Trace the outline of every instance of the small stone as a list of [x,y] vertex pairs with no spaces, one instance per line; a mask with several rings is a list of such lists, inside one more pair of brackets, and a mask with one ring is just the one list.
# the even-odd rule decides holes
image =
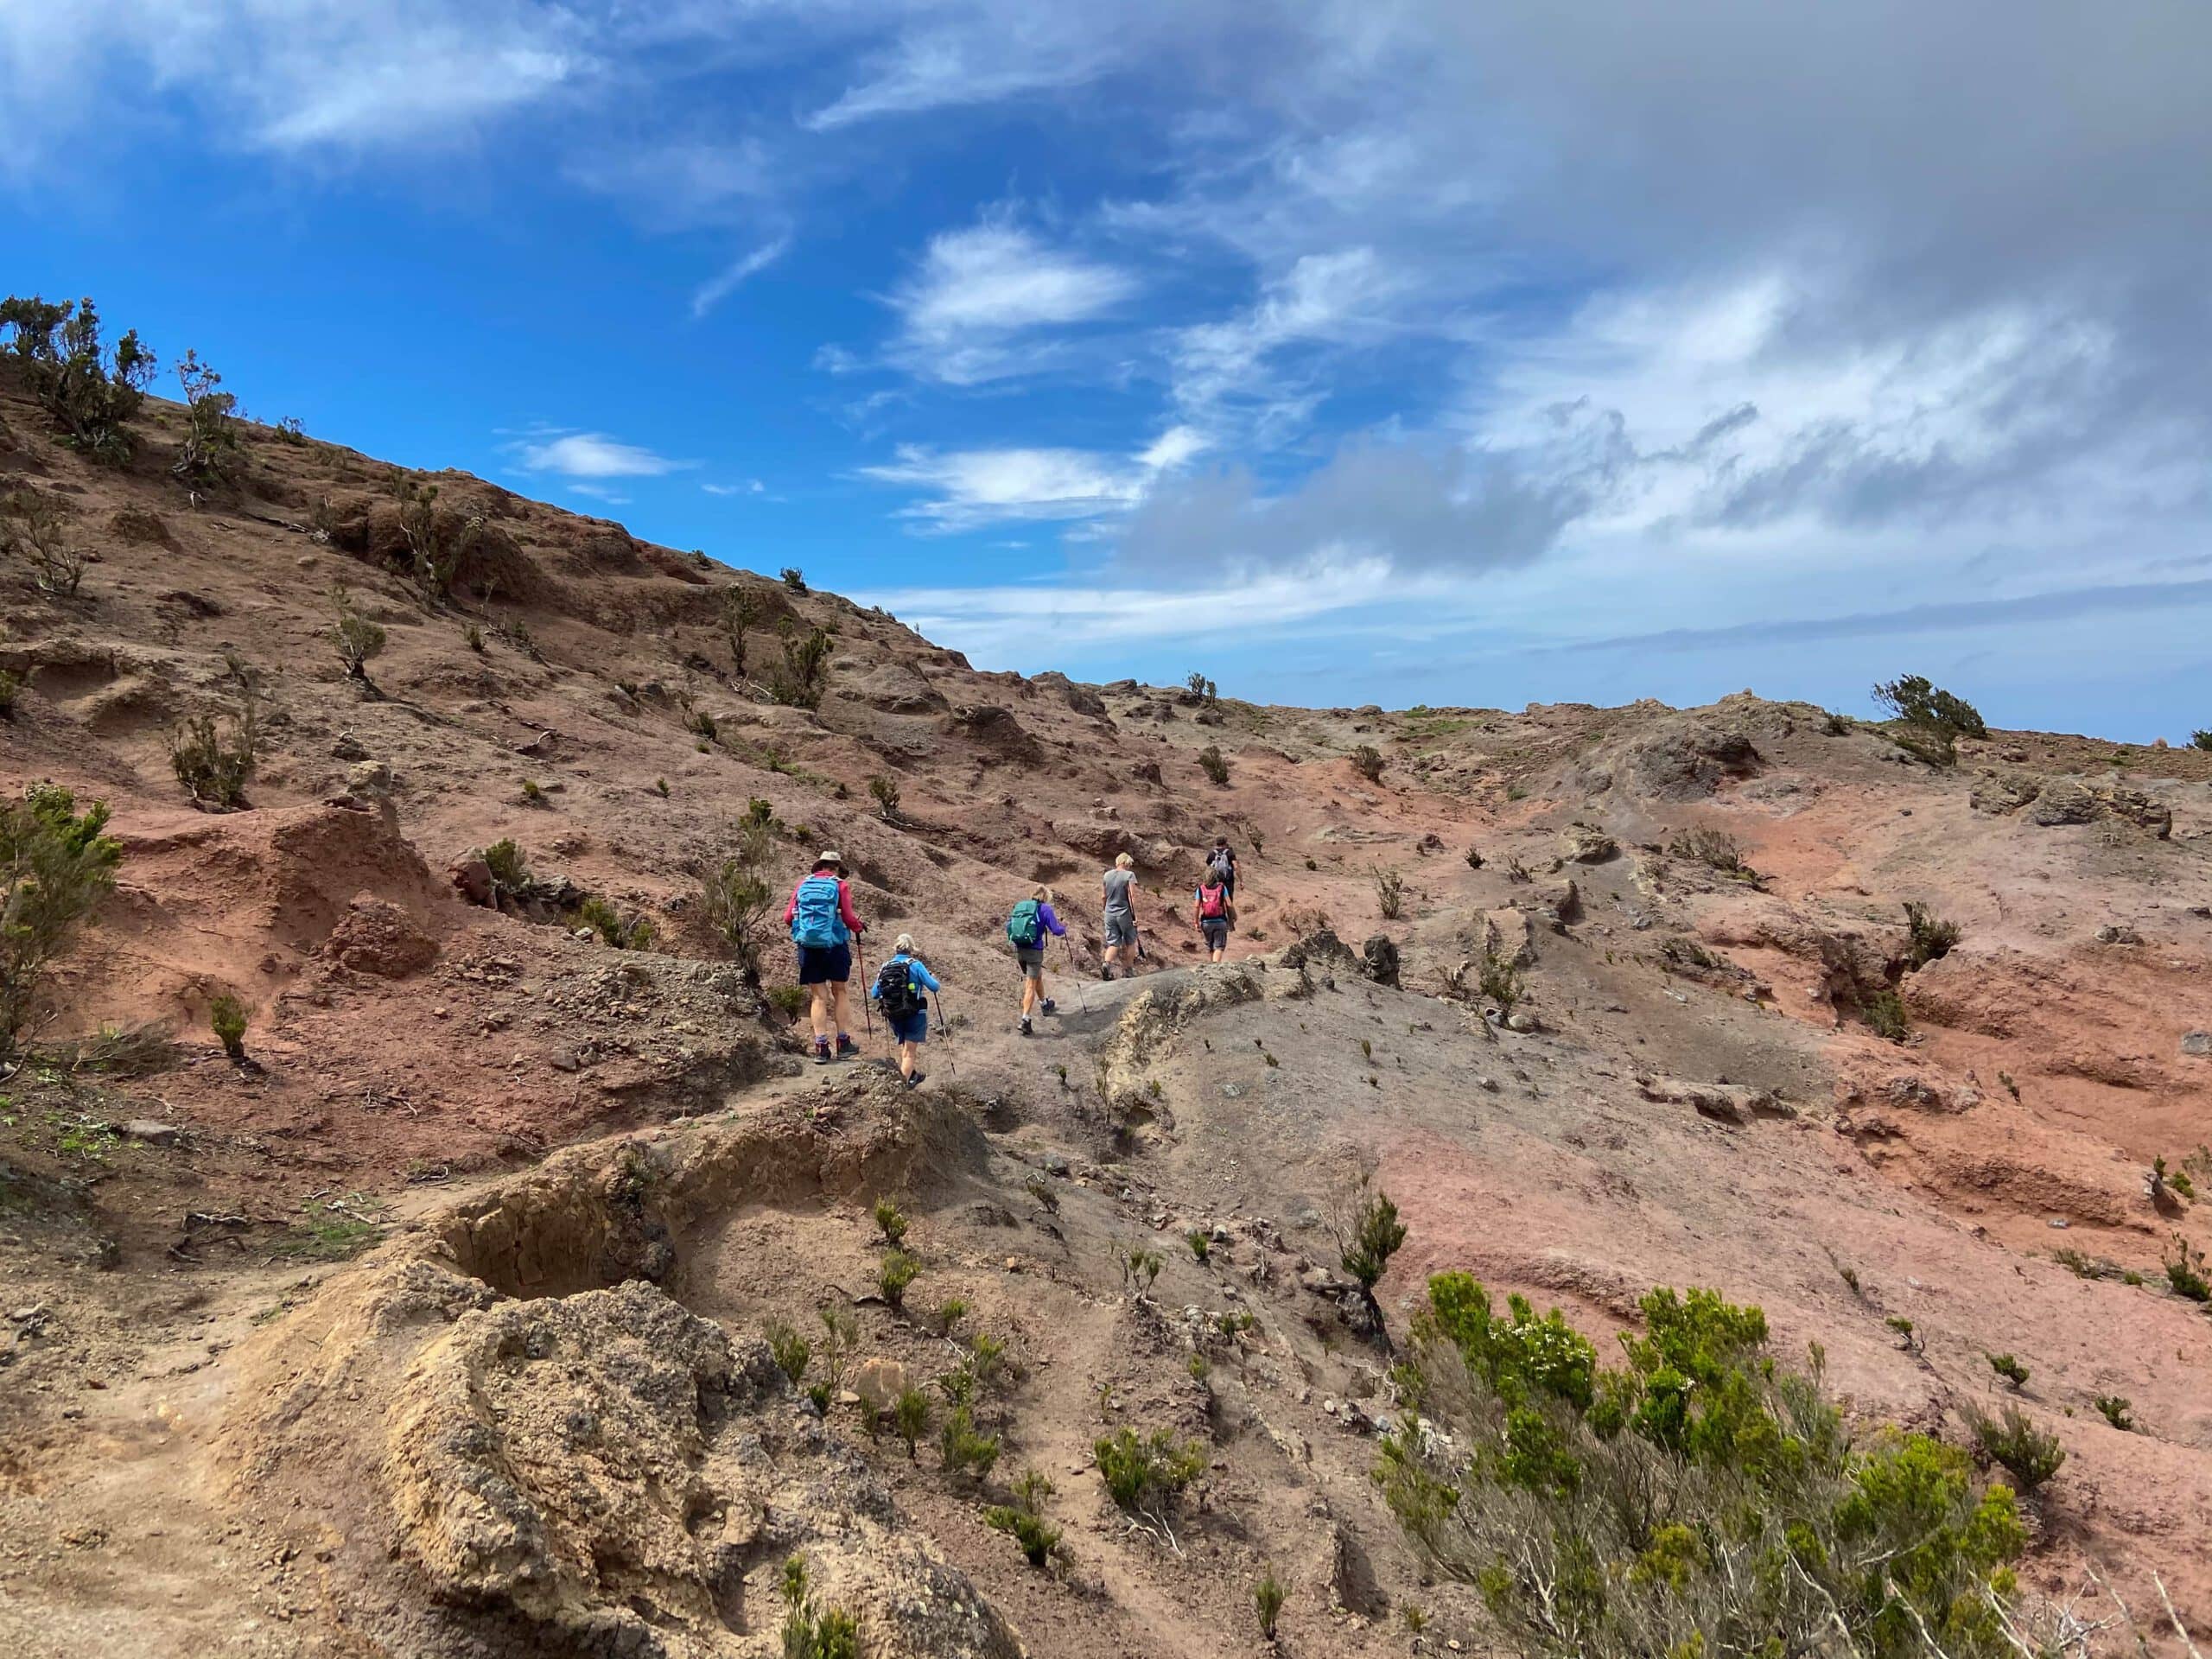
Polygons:
[[2186,1032],[2181,1039],[2179,1046],[2182,1056],[2193,1058],[2212,1058],[2212,1033],[2199,1029]]
[[1538,1023],[1534,1017],[1523,1012],[1516,1011],[1507,1017],[1505,1023],[1510,1030],[1523,1034],[1536,1032],[1539,1028]]
[[562,1049],[555,1052],[550,1058],[549,1062],[555,1070],[573,1074],[581,1069],[581,1059],[574,1050]]
[[2050,1228],[2056,1230],[2068,1230],[2070,1226],[2070,1221],[2064,1217],[2050,1217],[2047,1224]]
[[125,1139],[152,1146],[164,1147],[175,1146],[180,1139],[181,1130],[176,1125],[156,1120],[131,1120],[120,1126],[119,1134]]

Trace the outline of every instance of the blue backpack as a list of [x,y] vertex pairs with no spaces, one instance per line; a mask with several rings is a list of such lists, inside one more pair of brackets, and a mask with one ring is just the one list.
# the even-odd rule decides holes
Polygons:
[[838,879],[817,874],[803,880],[797,891],[797,906],[791,932],[795,944],[804,948],[828,948],[847,943],[849,936],[840,914]]
[[1036,947],[1043,938],[1039,902],[1033,899],[1023,899],[1014,906],[1007,925],[1007,937],[1017,948],[1028,949]]

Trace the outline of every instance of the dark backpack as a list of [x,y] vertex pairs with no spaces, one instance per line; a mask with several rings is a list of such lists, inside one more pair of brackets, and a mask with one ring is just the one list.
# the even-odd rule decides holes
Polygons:
[[1027,949],[1037,947],[1043,937],[1039,902],[1034,899],[1024,899],[1014,905],[1007,924],[1007,934],[1011,942],[1019,948]]
[[896,958],[885,963],[879,972],[875,987],[877,997],[887,1017],[903,1022],[924,1008],[923,993],[910,972],[906,960]]

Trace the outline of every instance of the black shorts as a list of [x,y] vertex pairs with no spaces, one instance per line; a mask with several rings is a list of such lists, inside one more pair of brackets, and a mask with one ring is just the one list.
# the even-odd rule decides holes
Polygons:
[[817,947],[802,945],[798,947],[798,982],[803,986],[826,983],[842,984],[851,980],[852,957],[849,944],[841,944],[833,946]]

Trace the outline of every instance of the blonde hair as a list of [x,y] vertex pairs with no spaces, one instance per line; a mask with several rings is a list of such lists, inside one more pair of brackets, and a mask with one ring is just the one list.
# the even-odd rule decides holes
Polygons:
[[916,954],[916,944],[911,934],[900,933],[894,941],[894,954],[904,954],[911,956]]
[[1052,893],[1049,886],[1040,883],[1033,887],[1032,898],[1039,904],[1047,905],[1052,903]]
[[1117,868],[1128,869],[1134,868],[1134,858],[1128,852],[1123,852],[1117,855],[1115,862]]

